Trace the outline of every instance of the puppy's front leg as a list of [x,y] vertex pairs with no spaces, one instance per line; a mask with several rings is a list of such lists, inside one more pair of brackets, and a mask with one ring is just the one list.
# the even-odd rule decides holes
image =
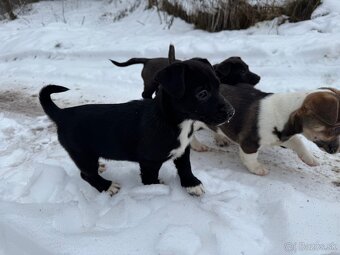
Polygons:
[[305,163],[310,166],[317,166],[320,164],[319,163],[315,157],[310,153],[301,139],[301,137],[295,135],[292,137],[287,141],[283,143],[283,145],[295,151],[298,155],[301,160]]
[[178,171],[182,187],[185,187],[188,193],[191,195],[199,196],[205,193],[204,188],[200,180],[196,178],[193,174],[191,169],[190,156],[190,147],[188,146],[182,156],[174,160],[174,163]]
[[155,184],[159,184],[160,182],[158,178],[160,167],[162,166],[162,162],[152,161],[148,161],[147,160],[139,162],[140,166],[141,175],[142,183],[145,185]]
[[257,175],[259,175],[263,176],[268,174],[270,172],[263,165],[259,163],[257,159],[258,155],[258,151],[257,151],[254,153],[252,153],[248,154],[243,151],[241,147],[240,146],[239,152],[241,160],[246,167],[247,167],[249,171]]

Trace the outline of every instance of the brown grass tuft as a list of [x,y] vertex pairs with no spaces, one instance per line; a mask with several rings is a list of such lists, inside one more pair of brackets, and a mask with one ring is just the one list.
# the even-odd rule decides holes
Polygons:
[[223,30],[234,30],[245,29],[261,21],[268,20],[285,15],[289,17],[289,21],[294,22],[310,19],[312,12],[321,4],[321,0],[291,0],[282,6],[275,4],[275,1],[268,1],[268,3],[264,5],[251,5],[245,0],[220,0],[217,10],[201,11],[197,11],[194,13],[188,13],[181,5],[176,3],[174,4],[167,0],[148,0],[148,7],[156,6],[158,10],[162,10],[173,16],[178,17],[192,24],[197,28],[211,32],[215,32]]

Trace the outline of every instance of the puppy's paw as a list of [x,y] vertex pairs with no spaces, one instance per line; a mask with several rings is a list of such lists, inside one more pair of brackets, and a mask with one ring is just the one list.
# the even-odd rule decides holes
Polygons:
[[199,185],[192,187],[186,187],[187,192],[191,195],[196,196],[200,196],[204,194],[205,192],[204,188],[202,184],[199,184]]
[[195,151],[200,152],[205,152],[210,151],[210,148],[209,147],[205,145],[200,143],[200,144],[197,145],[196,143],[194,146],[191,144],[191,148]]
[[116,183],[112,182],[112,183],[108,190],[107,189],[107,193],[111,196],[112,196],[117,193],[118,193],[118,192],[120,189],[120,185]]
[[220,134],[216,134],[214,138],[215,142],[215,144],[221,147],[227,146],[231,143],[229,143],[229,139],[227,137],[219,135]]
[[106,171],[106,167],[105,163],[103,163],[99,162],[99,166],[98,171],[100,173],[102,173]]
[[311,154],[306,154],[302,155],[298,155],[301,160],[306,164],[309,166],[316,166],[320,165],[320,164],[316,158]]
[[252,173],[260,176],[264,176],[268,174],[269,172],[269,171],[266,167],[261,164],[258,164],[255,166],[247,169]]
[[212,150],[209,147],[205,145],[200,142],[194,137],[191,142],[190,145],[193,150],[199,152],[206,152]]

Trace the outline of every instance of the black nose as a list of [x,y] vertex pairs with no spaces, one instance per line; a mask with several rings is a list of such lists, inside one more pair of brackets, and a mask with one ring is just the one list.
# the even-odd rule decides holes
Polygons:
[[331,146],[331,145],[327,147],[327,151],[328,153],[333,154],[337,152],[338,150],[338,146]]
[[250,76],[250,83],[253,85],[255,85],[260,81],[261,77],[254,73],[251,73]]

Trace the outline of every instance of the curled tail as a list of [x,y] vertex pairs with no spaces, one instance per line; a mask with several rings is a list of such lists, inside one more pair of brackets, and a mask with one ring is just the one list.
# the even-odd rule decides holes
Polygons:
[[139,64],[143,64],[143,65],[151,59],[148,58],[132,58],[127,61],[125,62],[118,62],[110,59],[111,62],[115,65],[121,67],[125,67],[130,65]]
[[61,110],[52,100],[50,96],[51,94],[56,93],[64,92],[70,89],[61,86],[55,85],[48,85],[41,89],[41,90],[39,94],[39,98],[40,102],[44,111],[49,117],[49,118],[55,122],[57,122],[59,113],[61,112]]

